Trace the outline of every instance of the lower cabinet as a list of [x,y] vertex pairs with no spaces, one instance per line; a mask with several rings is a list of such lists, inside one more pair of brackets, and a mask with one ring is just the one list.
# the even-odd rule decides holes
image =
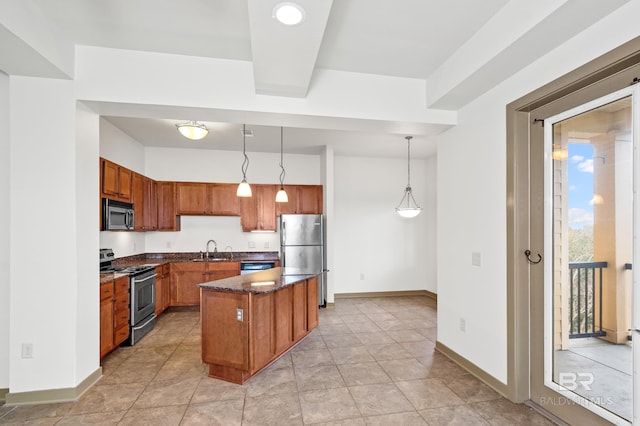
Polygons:
[[281,356],[316,327],[318,323],[317,279],[311,278],[269,293],[257,293],[222,291],[203,288],[201,307],[202,360],[209,365],[209,376],[241,384]]
[[170,284],[171,288],[170,292],[171,306],[198,306],[200,303],[200,291],[198,284],[219,279],[240,275],[240,262],[228,262],[177,262],[172,264]]
[[170,306],[170,264],[160,265],[161,266],[156,267],[156,307],[155,312],[157,316],[161,314],[166,308]]
[[129,276],[123,276],[107,283],[101,284],[100,291],[100,356],[103,357],[117,347],[125,340],[129,337],[130,329],[129,325],[130,309],[129,280]]

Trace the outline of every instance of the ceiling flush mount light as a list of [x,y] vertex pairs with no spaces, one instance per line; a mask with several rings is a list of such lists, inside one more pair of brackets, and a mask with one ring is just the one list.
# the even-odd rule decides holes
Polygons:
[[251,188],[246,179],[246,172],[248,168],[249,162],[248,156],[246,154],[246,129],[243,123],[243,152],[244,158],[243,162],[242,167],[243,178],[237,189],[236,195],[239,197],[252,197],[252,192]]
[[417,204],[412,194],[412,189],[410,183],[410,141],[412,138],[412,136],[406,136],[405,139],[407,140],[408,150],[408,164],[407,168],[408,172],[408,182],[405,191],[404,195],[400,203],[394,210],[401,216],[407,218],[411,218],[416,216],[420,213],[422,209]]
[[186,121],[185,123],[177,124],[176,123],[176,127],[181,134],[185,137],[192,140],[199,140],[203,138],[207,135],[209,131],[205,125],[196,121]]
[[299,24],[303,22],[305,18],[305,12],[303,8],[299,5],[291,2],[283,2],[276,5],[273,10],[272,14],[273,18],[284,25],[289,26],[294,26]]
[[284,189],[283,184],[284,178],[286,174],[283,164],[283,127],[281,127],[281,151],[280,166],[281,170],[280,177],[280,188],[276,195],[275,201],[280,203],[284,203],[288,202],[288,195]]

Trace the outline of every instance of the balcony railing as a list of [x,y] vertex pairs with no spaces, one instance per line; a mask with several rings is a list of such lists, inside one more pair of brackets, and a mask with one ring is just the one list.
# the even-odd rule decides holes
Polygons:
[[602,270],[608,266],[607,262],[585,262],[583,263],[569,263],[570,281],[569,313],[570,315],[570,328],[569,339],[599,336],[606,336],[606,332],[602,331]]

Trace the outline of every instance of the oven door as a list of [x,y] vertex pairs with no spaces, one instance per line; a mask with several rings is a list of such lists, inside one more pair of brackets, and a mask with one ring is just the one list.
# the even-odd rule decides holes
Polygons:
[[155,307],[156,299],[155,295],[156,273],[148,273],[137,276],[131,277],[131,326],[134,327],[142,322],[148,317],[155,312]]

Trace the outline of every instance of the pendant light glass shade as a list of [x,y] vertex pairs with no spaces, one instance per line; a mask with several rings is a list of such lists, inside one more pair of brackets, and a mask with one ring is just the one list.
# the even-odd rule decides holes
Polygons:
[[281,127],[281,151],[280,166],[281,170],[280,177],[280,188],[276,195],[275,201],[279,203],[284,203],[288,202],[288,196],[284,188],[283,184],[284,178],[286,174],[283,164],[283,127]]
[[248,156],[246,154],[246,129],[243,123],[243,154],[244,158],[243,162],[242,167],[243,178],[237,189],[236,195],[239,197],[252,197],[252,192],[251,188],[246,179],[246,172],[248,168],[249,162]]
[[209,131],[205,125],[196,121],[189,121],[180,124],[176,124],[176,127],[181,134],[185,137],[192,140],[199,140],[203,138],[207,135]]
[[412,189],[410,183],[410,141],[412,138],[412,136],[408,136],[404,138],[407,140],[408,148],[408,164],[407,168],[408,172],[408,182],[402,199],[399,205],[395,209],[398,215],[407,218],[411,218],[415,217],[420,214],[422,209],[417,204],[412,194]]

